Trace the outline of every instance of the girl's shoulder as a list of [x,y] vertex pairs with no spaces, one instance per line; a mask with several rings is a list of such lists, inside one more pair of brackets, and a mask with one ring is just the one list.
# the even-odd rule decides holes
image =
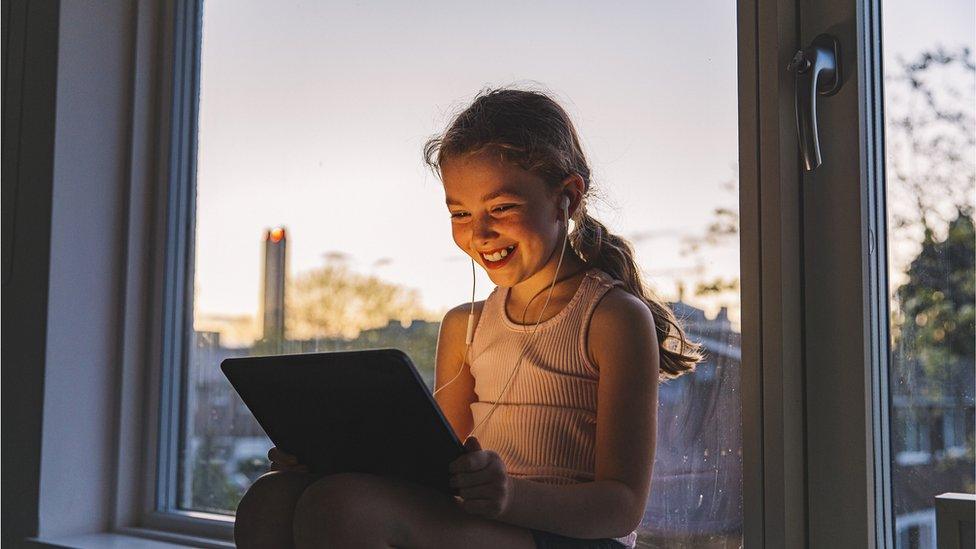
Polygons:
[[650,310],[645,302],[633,294],[621,285],[613,285],[597,303],[593,313],[595,320],[608,320],[617,315],[629,315],[643,311],[647,311],[650,315]]
[[[471,312],[471,303],[467,302],[449,309],[445,314],[439,327],[438,344],[438,356],[443,352],[444,356],[453,357],[464,357],[468,322],[468,317]],[[476,301],[474,305],[474,326],[478,323],[485,301]]]
[[594,310],[587,329],[587,351],[592,362],[597,365],[601,349],[621,343],[634,337],[646,338],[648,329],[653,336],[653,316],[647,304],[622,286],[616,285],[608,290],[598,301]]
[[[466,324],[468,315],[472,312],[472,302],[467,302],[456,306],[449,310],[445,315],[442,323],[454,322],[458,322]],[[484,308],[485,300],[474,301],[473,310],[476,323]]]

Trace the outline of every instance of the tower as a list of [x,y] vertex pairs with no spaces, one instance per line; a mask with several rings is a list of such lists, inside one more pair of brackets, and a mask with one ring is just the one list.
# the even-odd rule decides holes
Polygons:
[[284,227],[277,227],[273,229],[266,229],[264,237],[264,263],[261,307],[263,323],[263,339],[272,344],[280,353],[280,347],[284,339],[285,289],[287,258],[287,242],[286,231]]

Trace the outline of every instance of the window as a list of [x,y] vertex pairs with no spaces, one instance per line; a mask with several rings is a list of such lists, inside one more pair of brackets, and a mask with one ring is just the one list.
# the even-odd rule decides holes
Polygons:
[[933,496],[945,491],[973,492],[973,452],[948,452],[947,430],[956,413],[972,414],[973,358],[972,329],[973,227],[973,48],[971,3],[950,2],[932,6],[894,0],[829,0],[785,9],[780,22],[797,18],[800,45],[809,54],[821,33],[837,38],[840,48],[841,89],[829,95],[803,86],[802,70],[796,72],[795,105],[803,106],[807,89],[815,102],[822,163],[814,170],[805,170],[799,191],[802,211],[804,387],[803,434],[806,544],[813,546],[927,547],[934,534]]
[[931,455],[928,449],[928,440],[925,436],[923,411],[917,410],[913,415],[898,409],[895,421],[896,426],[894,430],[903,442],[895,458],[900,465],[923,463],[929,461]]
[[[571,113],[584,142],[600,195],[589,207],[592,214],[633,244],[647,283],[671,304],[692,338],[705,344],[707,359],[695,373],[661,385],[657,461],[641,533],[646,542],[738,546],[742,541],[741,321],[739,253],[736,16],[734,1],[713,2],[708,9],[631,2],[611,8],[587,2],[563,4],[557,12],[537,3],[488,11],[449,4],[277,4],[208,0],[203,2],[195,163],[191,238],[171,250],[190,274],[184,299],[173,303],[172,316],[187,319],[174,338],[185,342],[167,365],[182,386],[171,416],[175,440],[169,455],[177,471],[163,492],[172,494],[171,509],[203,516],[230,516],[246,488],[264,470],[268,441],[217,368],[222,359],[234,356],[388,347],[404,349],[431,386],[438,324],[446,310],[469,299],[470,264],[453,243],[439,181],[421,163],[421,147],[473,94],[486,85],[544,85]],[[479,271],[476,299],[484,299],[493,287]]]
[[965,453],[967,446],[967,431],[966,418],[973,416],[972,411],[961,407],[955,407],[946,411],[944,430],[945,449],[947,455]]
[[897,533],[896,538],[898,547],[902,547],[906,549],[920,549],[924,547],[936,547],[936,537],[935,524],[936,518],[934,508],[925,511],[910,513],[901,516],[896,527]]
[[935,496],[945,492],[976,492],[972,418],[974,414],[974,254],[973,203],[976,169],[974,150],[974,42],[972,33],[973,5],[962,1],[925,5],[899,0],[883,1],[887,223],[891,356],[890,386],[893,423],[891,477],[896,548],[935,548]]

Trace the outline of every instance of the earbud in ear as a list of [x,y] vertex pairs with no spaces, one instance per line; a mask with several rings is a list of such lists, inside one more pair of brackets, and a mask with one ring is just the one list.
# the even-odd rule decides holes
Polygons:
[[560,205],[562,212],[562,220],[565,228],[568,232],[568,226],[569,214],[568,210],[570,203],[570,198],[564,194],[561,199]]

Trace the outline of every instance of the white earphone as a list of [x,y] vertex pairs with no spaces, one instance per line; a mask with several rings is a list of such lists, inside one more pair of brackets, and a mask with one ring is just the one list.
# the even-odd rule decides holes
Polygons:
[[[569,196],[563,195],[560,204],[562,212],[562,221],[565,232],[563,240],[562,248],[554,277],[549,289],[549,293],[545,304],[530,335],[530,339],[527,339],[520,356],[512,373],[498,398],[493,404],[488,413],[471,431],[468,435],[469,438],[491,415],[514,378],[520,366],[531,339],[539,325],[550,300],[563,258],[568,237],[568,223],[569,217],[568,210],[571,202]],[[467,362],[471,344],[473,342],[474,324],[475,268],[474,262],[472,258],[472,275],[473,279],[471,305],[471,309],[469,314],[466,335],[466,341],[465,357],[457,374],[447,383],[434,391],[433,395],[447,387],[457,379]],[[522,316],[524,317],[528,307],[528,302]]]

